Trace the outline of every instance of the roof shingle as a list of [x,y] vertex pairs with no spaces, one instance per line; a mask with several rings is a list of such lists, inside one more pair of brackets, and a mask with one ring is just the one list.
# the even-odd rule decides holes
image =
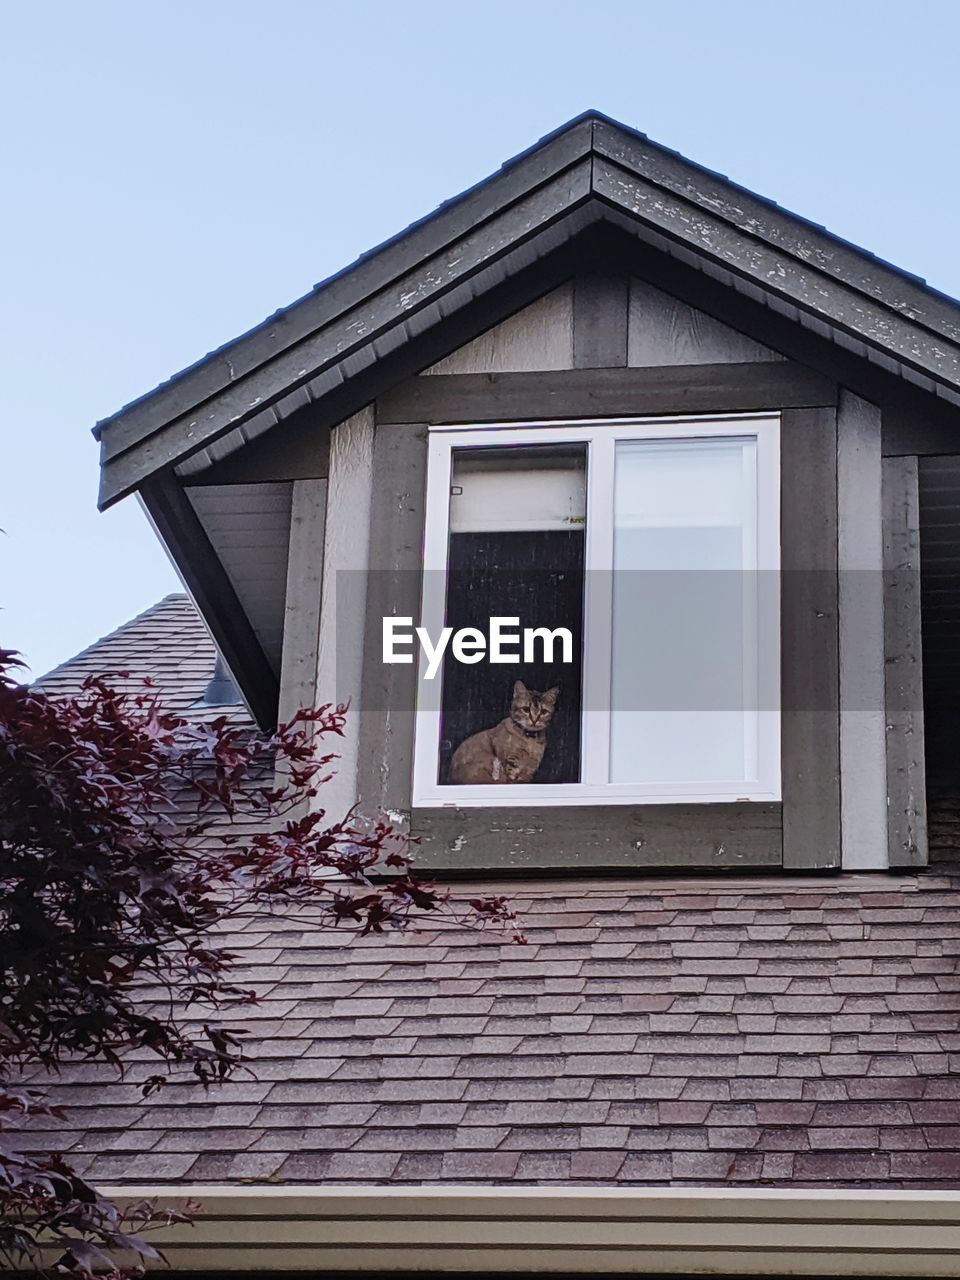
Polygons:
[[[259,989],[261,1004],[233,1015],[251,1029],[245,1047],[252,1074],[208,1093],[184,1080],[143,1101],[136,1086],[154,1070],[146,1052],[130,1062],[125,1082],[108,1082],[89,1064],[70,1068],[53,1090],[68,1104],[71,1160],[80,1172],[101,1182],[225,1182],[641,1184],[960,1187],[960,917],[960,804],[946,795],[930,807],[934,866],[928,874],[716,879],[570,879],[458,886],[464,897],[503,892],[521,914],[528,945],[444,926],[384,937],[350,938],[299,921],[251,920],[229,938],[240,959],[239,982]],[[44,688],[72,691],[78,673],[122,664],[137,673],[147,634],[162,696],[180,709],[193,704],[212,668],[213,650],[184,597],[171,597],[42,682]],[[33,1132],[30,1144],[40,1148],[57,1136]]]

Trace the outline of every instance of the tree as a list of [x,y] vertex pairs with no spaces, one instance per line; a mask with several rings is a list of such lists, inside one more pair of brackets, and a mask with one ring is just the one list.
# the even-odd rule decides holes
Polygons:
[[[0,650],[0,1255],[11,1265],[40,1265],[42,1240],[55,1250],[57,1270],[82,1278],[118,1268],[117,1255],[157,1256],[139,1232],[172,1218],[149,1203],[121,1212],[74,1172],[61,1154],[19,1154],[11,1131],[35,1119],[63,1116],[44,1091],[16,1083],[29,1068],[51,1077],[64,1063],[79,1058],[106,1063],[122,1076],[126,1052],[147,1047],[158,1063],[143,1092],[157,1091],[174,1071],[188,1070],[204,1088],[229,1078],[242,1064],[242,1034],[217,1020],[224,1012],[256,1001],[256,994],[231,980],[234,956],[216,941],[219,927],[276,910],[309,912],[310,923],[365,932],[402,929],[429,913],[480,926],[512,920],[504,899],[475,900],[456,906],[446,894],[414,877],[409,842],[389,821],[350,816],[328,825],[322,811],[303,803],[317,796],[335,759],[320,744],[344,731],[345,707],[306,709],[270,736],[255,735],[220,718],[206,724],[165,713],[151,690],[119,693],[106,678],[89,679],[75,698],[51,697],[15,681],[16,654]],[[198,1002],[211,1016],[199,1026],[181,1017],[183,1009]],[[164,1001],[144,1002],[143,985],[164,990]],[[255,820],[253,836],[237,834],[238,819]],[[374,869],[389,871],[391,879],[371,880]]]

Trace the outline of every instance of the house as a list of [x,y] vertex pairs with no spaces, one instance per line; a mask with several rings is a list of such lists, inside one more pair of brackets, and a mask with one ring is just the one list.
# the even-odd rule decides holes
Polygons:
[[[215,1101],[184,1084],[151,1102],[79,1074],[68,1087],[82,1172],[121,1188],[145,1182],[169,1196],[199,1191],[210,1212],[196,1229],[171,1235],[173,1263],[189,1271],[460,1271],[955,1275],[960,1223],[958,834],[952,730],[960,650],[956,569],[960,546],[960,306],[911,276],[599,114],[588,112],[253,330],[101,423],[102,506],[138,494],[193,598],[171,597],[48,679],[65,690],[83,667],[165,668],[163,690],[198,711],[229,696],[217,649],[251,718],[266,728],[305,703],[350,702],[350,728],[327,808],[387,811],[421,841],[420,865],[436,876],[503,887],[524,915],[529,947],[445,934],[341,945],[292,925],[240,941],[265,997],[252,1079]],[[481,739],[467,767],[458,748],[503,718],[506,747]]]

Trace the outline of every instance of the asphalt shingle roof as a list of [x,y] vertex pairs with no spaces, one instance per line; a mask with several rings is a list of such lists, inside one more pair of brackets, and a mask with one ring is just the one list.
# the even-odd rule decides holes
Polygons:
[[145,679],[150,679],[157,698],[166,710],[193,718],[227,714],[234,721],[253,724],[240,700],[228,706],[205,706],[200,702],[214,673],[217,647],[187,594],[173,593],[33,683],[49,694],[74,695],[80,691],[83,682],[88,676],[109,675],[115,688],[132,692],[143,692]]
[[[932,808],[933,867],[925,874],[787,878],[570,879],[458,886],[456,893],[504,892],[521,915],[529,944],[516,946],[502,935],[441,928],[357,940],[301,922],[253,920],[229,941],[242,958],[239,980],[262,993],[260,1006],[243,1014],[250,1073],[206,1094],[191,1083],[173,1084],[145,1102],[138,1085],[153,1070],[147,1057],[132,1062],[125,1081],[107,1083],[92,1065],[71,1068],[53,1090],[69,1106],[70,1158],[79,1171],[102,1182],[682,1184],[708,1185],[960,1187],[960,864],[960,807],[947,797]],[[189,629],[186,604],[167,600],[116,634],[131,653],[138,636],[165,634],[182,646]],[[172,698],[180,671],[193,697],[213,650],[201,661],[183,652],[168,669]],[[85,669],[98,662],[96,648],[81,656]]]

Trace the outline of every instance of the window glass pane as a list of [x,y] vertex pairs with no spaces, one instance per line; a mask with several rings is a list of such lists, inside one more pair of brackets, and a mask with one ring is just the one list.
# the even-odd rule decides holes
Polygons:
[[755,667],[756,449],[754,440],[619,441],[616,450],[610,764],[611,783],[731,782],[752,777],[756,769]]
[[[475,628],[487,637],[492,617],[518,618],[518,642],[503,648],[516,652],[517,661],[493,663],[488,653],[475,665],[459,661],[450,644],[444,658],[438,783],[445,784],[569,783],[580,781],[581,659],[583,616],[586,446],[491,447],[454,450],[450,499],[450,527],[445,625],[453,629]],[[571,635],[565,655],[562,639],[534,638],[526,652],[523,633],[526,628],[567,629]]]

